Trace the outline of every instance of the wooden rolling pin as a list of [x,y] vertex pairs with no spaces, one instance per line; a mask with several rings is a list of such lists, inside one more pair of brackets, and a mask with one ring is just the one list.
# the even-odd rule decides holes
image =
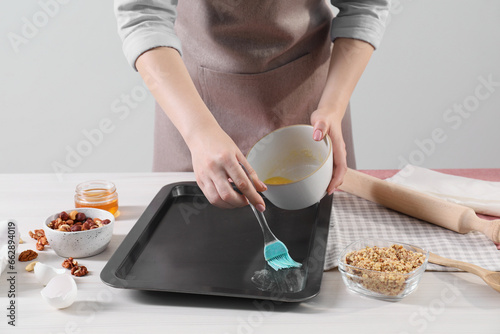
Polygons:
[[348,169],[343,182],[339,189],[405,214],[446,228],[459,233],[467,233],[471,231],[479,231],[483,233],[494,242],[500,243],[500,219],[492,220],[488,220],[482,219],[477,216],[472,208],[467,207],[444,200],[391,182],[385,181],[358,171]]

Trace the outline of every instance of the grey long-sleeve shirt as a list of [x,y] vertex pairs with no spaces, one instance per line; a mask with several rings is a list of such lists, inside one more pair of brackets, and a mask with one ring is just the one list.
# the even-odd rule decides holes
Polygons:
[[[150,49],[161,46],[176,48],[182,55],[182,48],[181,43],[174,29],[176,14],[177,0],[114,0],[119,34],[123,42],[123,50],[130,65],[135,69],[135,61],[143,53]],[[385,22],[389,12],[390,0],[331,0],[332,5],[339,9],[339,13],[332,21],[330,34],[332,41],[340,37],[358,39],[369,43],[376,48],[378,47],[385,29]],[[221,0],[215,1],[220,13],[236,7],[242,0]],[[286,6],[293,5],[294,1],[287,0]]]

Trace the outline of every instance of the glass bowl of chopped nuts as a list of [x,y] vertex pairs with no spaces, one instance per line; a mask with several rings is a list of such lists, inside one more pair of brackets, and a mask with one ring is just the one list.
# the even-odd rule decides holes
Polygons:
[[104,210],[92,208],[77,208],[63,211],[50,216],[46,220],[44,226],[45,235],[50,246],[59,256],[64,257],[82,258],[92,256],[101,253],[108,245],[112,237],[115,218],[110,212]]
[[339,254],[339,270],[346,286],[353,292],[369,297],[391,301],[397,301],[407,296],[416,289],[428,263],[428,252],[413,245],[372,238],[357,241],[350,244]]

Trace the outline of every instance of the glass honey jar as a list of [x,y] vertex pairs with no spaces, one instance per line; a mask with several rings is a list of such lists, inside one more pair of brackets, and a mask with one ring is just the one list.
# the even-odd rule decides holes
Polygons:
[[118,194],[116,190],[116,186],[111,182],[102,180],[92,180],[78,184],[75,191],[75,207],[78,208],[85,207],[102,209],[111,212],[116,218],[119,214],[118,207]]

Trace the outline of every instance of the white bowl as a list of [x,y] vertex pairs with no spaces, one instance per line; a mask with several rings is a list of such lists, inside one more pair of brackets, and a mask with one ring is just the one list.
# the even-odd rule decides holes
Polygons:
[[52,221],[58,218],[59,213],[52,215],[46,219],[44,226],[44,231],[50,246],[59,256],[64,257],[82,258],[92,256],[101,253],[106,248],[110,241],[112,236],[115,219],[113,215],[109,212],[104,210],[92,208],[73,208],[75,209],[63,210],[69,213],[74,210],[84,213],[89,218],[109,219],[110,223],[98,228],[90,230],[73,232],[65,232],[52,229],[47,225]]
[[[262,138],[253,146],[247,155],[247,159],[261,180],[267,184],[268,190],[263,193],[274,205],[282,209],[293,210],[306,208],[320,201],[325,194],[332,177],[333,168],[332,145],[331,140],[327,134],[322,141],[314,141],[313,136],[313,127],[309,125],[292,125],[275,130]],[[277,176],[287,178],[293,182],[278,185],[266,183],[267,179]]]

